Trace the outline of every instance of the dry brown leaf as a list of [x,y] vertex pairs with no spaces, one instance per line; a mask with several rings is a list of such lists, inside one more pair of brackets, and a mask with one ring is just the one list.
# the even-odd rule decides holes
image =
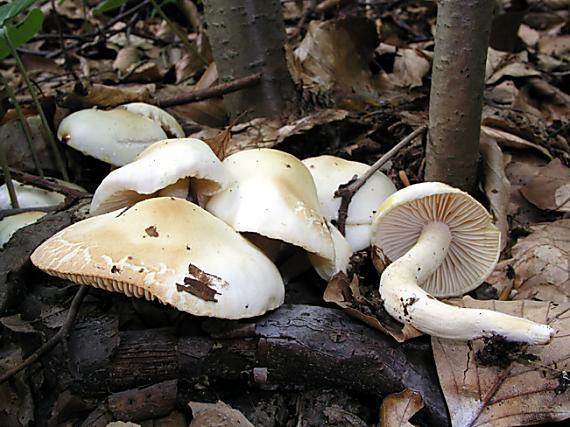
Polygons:
[[520,91],[520,96],[530,105],[541,111],[543,116],[549,121],[560,120],[565,120],[570,118],[570,96],[561,90],[547,82],[546,80],[537,78],[528,79],[527,83]]
[[548,55],[552,55],[558,57],[562,57],[570,52],[570,35],[566,34],[567,35],[561,35],[549,37],[545,37],[540,40],[538,44],[538,52]]
[[512,248],[512,258],[500,262],[492,275],[486,281],[499,289],[516,290],[513,300],[530,299],[560,303],[570,302],[570,220],[562,219],[552,223],[537,224],[531,227],[531,234],[519,240]]
[[540,72],[536,70],[529,65],[528,55],[526,51],[521,52],[517,54],[513,54],[508,52],[502,52],[489,48],[487,58],[485,83],[489,85],[499,82],[504,77],[521,77],[540,76]]
[[133,46],[128,46],[119,50],[115,59],[113,63],[113,69],[124,75],[128,73],[130,69],[141,61],[141,55],[137,47]]
[[503,154],[499,146],[495,140],[483,136],[480,141],[480,149],[483,160],[483,187],[490,204],[490,209],[493,216],[495,224],[501,232],[501,251],[506,247],[509,234],[509,225],[507,217],[509,206],[511,190],[511,185],[505,174]]
[[536,176],[526,185],[520,190],[524,197],[540,209],[556,210],[566,212],[570,211],[570,169],[562,164],[560,160],[556,158],[540,170]]
[[399,393],[391,394],[384,398],[381,405],[380,414],[380,420],[379,427],[414,427],[409,421],[409,419],[424,407],[423,400],[419,392],[410,389],[406,389]]
[[376,29],[373,22],[361,17],[352,17],[322,22],[318,21],[311,21],[306,35],[294,53],[302,69],[300,79],[308,90],[317,93],[326,92],[334,90],[342,93],[359,94],[371,96],[376,93],[373,82],[369,64],[373,56],[377,41]]
[[349,281],[345,273],[339,272],[329,280],[323,296],[324,301],[332,303],[342,308],[350,316],[357,319],[382,332],[391,336],[399,342],[403,342],[409,339],[422,335],[422,333],[409,325],[404,325],[399,323],[387,314],[383,309],[379,294],[376,301],[365,298],[360,293],[358,277],[354,275],[352,281]]
[[[549,421],[560,421],[570,417],[570,391],[562,391],[560,379],[562,371],[570,370],[570,304],[554,305],[547,302],[523,301],[479,301],[466,297],[461,300],[455,300],[456,304],[461,306],[491,309],[527,318],[542,323],[547,323],[558,332],[548,345],[523,347],[523,351],[512,361],[514,354],[505,354],[501,360],[510,360],[504,367],[482,365],[477,354],[486,347],[483,339],[467,342],[432,338],[433,351],[440,383],[448,406],[453,427],[479,426],[508,427],[515,425],[526,425]],[[499,353],[494,353],[498,360]]]
[[126,88],[122,87],[108,86],[100,84],[94,84],[86,89],[86,95],[73,93],[68,94],[62,101],[62,105],[74,110],[90,108],[96,106],[103,108],[109,108],[131,102],[147,102],[151,99],[155,89],[154,85],[143,85],[130,87]]
[[519,149],[532,149],[538,151],[550,160],[554,157],[543,147],[511,133],[499,129],[484,125],[481,125],[481,132],[482,135],[495,140],[499,145]]
[[407,48],[397,48],[393,45],[381,44],[376,50],[381,55],[387,53],[395,54],[393,71],[385,76],[388,82],[395,87],[408,88],[421,87],[423,84],[423,78],[428,74],[431,67],[431,62],[430,53],[419,49]]
[[192,408],[193,419],[189,427],[210,427],[214,426],[219,427],[255,427],[242,413],[221,401],[214,403],[205,403],[192,401],[187,404]]

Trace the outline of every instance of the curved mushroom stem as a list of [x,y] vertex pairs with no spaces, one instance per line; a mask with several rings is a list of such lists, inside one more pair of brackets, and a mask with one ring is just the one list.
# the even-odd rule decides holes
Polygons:
[[490,310],[485,310],[457,307],[440,302],[419,287],[417,283],[423,283],[439,266],[445,257],[452,237],[447,225],[439,222],[432,222],[425,226],[416,244],[405,254],[386,268],[381,277],[379,292],[384,301],[384,307],[389,314],[402,322],[410,324],[419,330],[430,335],[449,339],[470,340],[486,336],[499,335],[510,341],[524,342],[531,344],[547,344],[554,333],[551,327],[520,318]]

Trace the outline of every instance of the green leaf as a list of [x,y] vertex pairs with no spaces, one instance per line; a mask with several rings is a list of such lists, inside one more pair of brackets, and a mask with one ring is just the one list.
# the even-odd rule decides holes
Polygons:
[[20,13],[29,7],[38,0],[15,0],[11,2],[4,5],[0,6],[0,26],[3,26],[8,21],[16,17]]
[[5,37],[9,37],[14,48],[17,48],[30,40],[41,30],[43,22],[43,14],[39,8],[36,8],[31,10],[21,23],[16,26],[14,26],[7,24],[0,31],[1,36],[0,39],[0,59],[7,57],[11,52],[5,40]]
[[128,1],[126,0],[105,0],[97,5],[93,10],[97,13],[104,13],[112,10],[122,6],[123,5]]

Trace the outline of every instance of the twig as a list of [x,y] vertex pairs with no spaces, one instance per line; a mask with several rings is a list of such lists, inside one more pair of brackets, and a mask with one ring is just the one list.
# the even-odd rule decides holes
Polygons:
[[69,180],[69,176],[62,157],[42,107],[24,65],[7,32],[4,32],[4,40],[10,52],[16,61],[17,66],[22,75],[24,81],[33,100],[42,124],[45,136],[51,149],[57,166],[62,176],[65,180]]
[[37,176],[11,168],[10,171],[14,178],[23,183],[33,185],[43,189],[57,192],[75,198],[82,198],[90,196],[88,192],[68,187],[58,182],[52,178],[41,177]]
[[392,157],[404,146],[425,132],[427,128],[426,126],[422,126],[414,131],[402,140],[380,158],[360,177],[355,176],[348,182],[339,186],[339,188],[335,193],[335,197],[341,197],[341,202],[338,213],[337,227],[342,234],[345,235],[345,230],[348,208],[353,197],[356,193],[376,171]]
[[19,102],[12,88],[6,78],[0,73],[0,80],[4,86],[8,97],[11,100],[25,136],[26,141],[28,146],[31,153],[32,159],[36,169],[37,173],[42,177],[44,176],[43,170],[40,163],[37,155],[33,146],[33,137],[28,123],[23,113]]
[[11,204],[12,208],[19,208],[18,198],[15,190],[7,160],[5,150],[5,144],[0,141],[0,166],[3,172],[4,178],[8,191]]
[[289,40],[293,39],[299,35],[300,35],[306,23],[314,12],[317,6],[317,0],[310,0],[308,4],[304,7],[303,13],[297,25],[293,30],[289,36]]
[[0,376],[0,384],[2,384],[8,380],[13,376],[25,368],[31,365],[40,359],[45,354],[51,351],[57,344],[68,336],[73,326],[83,299],[89,290],[89,286],[80,286],[72,301],[65,321],[59,331],[38,349],[17,366],[11,369],[10,369]]
[[236,91],[256,85],[261,81],[261,73],[256,73],[242,78],[240,78],[203,89],[195,90],[184,95],[163,99],[157,99],[155,105],[163,108],[190,103],[199,101],[205,99],[220,96],[224,94]]

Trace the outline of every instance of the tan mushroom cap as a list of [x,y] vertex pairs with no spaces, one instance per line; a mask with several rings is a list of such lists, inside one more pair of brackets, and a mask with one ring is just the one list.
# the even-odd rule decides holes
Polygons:
[[447,225],[451,233],[451,242],[447,255],[442,263],[426,282],[419,284],[426,292],[438,297],[445,297],[461,295],[478,287],[493,270],[500,254],[500,232],[493,224],[491,216],[483,206],[466,193],[460,190],[441,183],[427,182],[407,187],[391,195],[380,207],[373,220],[371,244],[380,249],[389,260],[393,261],[403,256],[417,241],[425,225],[431,222],[441,222]]
[[238,152],[224,159],[223,163],[235,181],[224,191],[212,196],[205,208],[240,232],[251,232],[299,246],[309,252],[331,260],[336,259],[330,230],[320,209],[315,186],[311,174],[299,159],[287,153],[272,149],[255,149]]
[[161,302],[195,315],[233,319],[258,316],[283,304],[284,285],[277,269],[258,249],[224,223],[199,207],[183,199],[160,197],[143,201],[128,209],[86,219],[59,232],[38,247],[31,257],[33,263],[47,273],[79,283]]
[[192,187],[199,199],[212,195],[226,188],[230,182],[230,176],[225,170],[221,162],[206,143],[200,140],[192,138],[180,138],[160,141],[153,144],[140,153],[135,161],[111,172],[101,183],[95,192],[90,209],[91,214],[97,215],[132,205],[137,202],[157,195],[156,193],[176,184],[181,180],[191,178],[190,182],[180,182],[181,197],[185,198],[188,193],[188,186]]

